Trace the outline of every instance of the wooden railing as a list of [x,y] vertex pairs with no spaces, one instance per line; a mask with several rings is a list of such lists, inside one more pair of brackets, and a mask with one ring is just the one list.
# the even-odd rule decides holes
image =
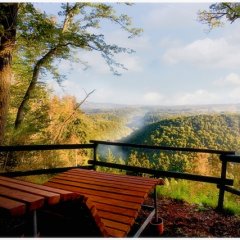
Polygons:
[[[54,150],[58,150],[85,149],[94,149],[94,145],[92,144],[58,144],[54,145],[26,145],[6,146],[0,146],[0,152],[7,152],[26,151],[41,151]],[[46,174],[50,174],[63,172],[69,170],[73,168],[76,168],[76,166],[72,166],[74,167],[53,168],[45,169],[40,169],[25,171],[21,171],[5,172],[0,174],[0,175],[5,176],[13,177],[24,176],[37,175]],[[90,169],[93,167],[91,166],[77,166],[83,168]]]
[[[207,149],[185,148],[158,146],[142,145],[136,144],[115,142],[99,141],[92,140],[90,144],[75,144],[53,145],[35,145],[13,146],[0,146],[0,152],[27,151],[51,150],[76,149],[93,149],[93,160],[90,160],[87,162],[91,165],[81,166],[76,166],[81,168],[94,169],[98,166],[121,169],[123,170],[150,174],[156,177],[164,177],[180,179],[184,179],[194,181],[216,184],[219,189],[219,193],[218,204],[217,208],[221,210],[223,209],[224,195],[225,191],[229,192],[236,195],[240,196],[240,191],[233,188],[233,179],[229,179],[226,177],[227,169],[227,163],[230,162],[240,163],[240,156],[236,156],[234,151],[226,151]],[[171,151],[192,152],[201,153],[218,154],[222,164],[220,177],[205,176],[186,173],[175,172],[167,171],[163,171],[146,168],[132,166],[105,162],[101,162],[97,160],[97,149],[99,145],[104,145],[126,147],[143,149],[147,149],[167,151]],[[56,173],[62,172],[77,167],[75,166],[73,167],[58,168],[48,169],[41,169],[26,171],[20,171],[0,173],[2,175],[15,177],[18,176],[23,176]]]

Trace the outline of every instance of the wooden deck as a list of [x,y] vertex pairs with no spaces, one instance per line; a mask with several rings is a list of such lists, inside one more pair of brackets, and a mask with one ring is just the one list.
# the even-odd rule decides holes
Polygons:
[[46,183],[44,185],[48,187],[58,188],[64,190],[74,192],[84,196],[86,204],[90,210],[98,226],[104,237],[126,237],[130,231],[145,199],[150,192],[157,185],[162,185],[163,181],[160,179],[156,179],[132,176],[100,172],[89,170],[77,169],[73,169],[57,175]]

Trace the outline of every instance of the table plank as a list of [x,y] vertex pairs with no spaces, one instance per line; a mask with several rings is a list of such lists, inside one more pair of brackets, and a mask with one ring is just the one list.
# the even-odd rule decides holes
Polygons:
[[26,204],[4,197],[0,196],[0,210],[9,214],[13,216],[20,216],[24,214],[25,214],[26,210]]
[[[115,187],[121,189],[137,190],[136,189],[136,184],[132,184],[129,182],[114,181],[114,182],[110,179],[100,179],[94,178],[85,174],[81,175],[77,174],[78,175],[74,174],[66,172],[67,173],[57,175],[56,178],[61,177],[66,177],[73,180],[78,180],[76,181],[87,183],[92,182],[92,184],[104,186]],[[143,192],[145,193],[149,191],[149,186],[139,185],[141,187],[137,188],[138,193],[139,192]]]
[[0,186],[0,195],[11,199],[16,200],[20,202],[23,202],[27,204],[27,209],[30,211],[36,210],[44,205],[44,197],[39,196],[25,192],[20,191],[18,190],[14,190],[14,191],[11,189],[6,187]]
[[124,216],[135,217],[133,218],[137,217],[138,212],[135,210],[124,208],[125,207],[114,206],[107,204],[98,202],[94,202],[93,200],[93,202],[98,210],[104,210],[105,212],[114,213],[115,213],[121,216],[121,215]]
[[125,224],[113,221],[106,219],[102,219],[103,224],[107,227],[111,227],[110,228],[119,230],[123,231],[127,233],[130,231],[130,225]]
[[99,215],[102,219],[106,219],[121,223],[125,223],[131,225],[134,223],[134,217],[130,217],[117,214],[111,213],[110,213],[106,211],[98,209],[98,213]]
[[16,183],[5,181],[0,179],[0,185],[3,186],[7,187],[12,189],[13,191],[18,190],[25,192],[32,193],[32,194],[41,196],[45,198],[47,203],[50,205],[53,205],[59,203],[60,199],[60,194],[54,193],[47,191],[39,189],[37,189],[33,187],[25,186],[18,183]]
[[94,171],[90,170],[89,171],[89,173],[85,172],[88,171],[88,170],[82,171],[79,169],[73,169],[69,171],[69,173],[80,174],[78,175],[86,174],[89,176],[93,176],[98,179],[109,179],[113,181],[115,180],[118,181],[131,183],[138,184],[145,186],[153,186],[151,185],[159,182],[159,180],[157,179],[143,178],[143,180],[136,178],[138,179],[133,178],[132,176],[116,174],[104,173]]
[[106,203],[110,205],[115,205],[123,207],[137,210],[140,208],[140,204],[136,203],[128,202],[120,200],[113,199],[109,199],[105,197],[101,197],[89,194],[84,193],[84,191],[83,191],[77,187],[67,185],[63,185],[58,183],[51,182],[47,182],[46,185],[49,186],[59,188],[70,191],[77,192],[84,195],[84,196],[89,197],[93,200],[92,201],[103,203]]
[[126,237],[126,232],[115,229],[113,229],[109,227],[105,227],[105,229],[107,233],[106,237],[116,237],[121,238]]
[[88,174],[92,174],[108,176],[116,177],[124,179],[126,179],[126,178],[142,182],[151,182],[157,183],[158,181],[158,179],[152,178],[143,177],[139,176],[135,176],[119,174],[114,173],[102,172],[93,170],[79,169],[75,168],[77,169],[72,169],[67,172],[71,172],[79,173],[84,172]]
[[89,186],[84,187],[80,184],[76,182],[72,182],[58,179],[53,178],[55,179],[52,179],[48,182],[55,183],[69,186],[76,187],[77,192],[81,194],[85,194],[104,197],[111,199],[124,200],[130,202],[137,203],[141,204],[143,202],[144,198],[142,197],[137,197],[126,195],[125,195],[118,193],[114,193],[102,191],[101,188],[98,190],[86,188]]
[[109,187],[110,186],[105,186],[101,184],[95,184],[90,178],[88,182],[82,182],[81,179],[75,179],[64,176],[57,176],[53,178],[55,179],[64,180],[66,181],[78,183],[77,184],[78,187],[92,189],[105,192],[122,194],[124,195],[142,197],[146,197],[147,193],[146,191],[144,195],[143,192],[138,192],[137,189],[133,190],[129,190],[127,187],[124,189],[120,188],[119,189],[117,185]]
[[47,186],[42,185],[29,182],[21,180],[5,177],[0,176],[0,179],[3,180],[10,182],[17,183],[18,183],[25,186],[34,187],[34,188],[43,190],[48,191],[54,193],[60,194],[61,200],[62,201],[72,200],[78,198],[79,195],[73,192],[68,191],[56,188],[52,188]]

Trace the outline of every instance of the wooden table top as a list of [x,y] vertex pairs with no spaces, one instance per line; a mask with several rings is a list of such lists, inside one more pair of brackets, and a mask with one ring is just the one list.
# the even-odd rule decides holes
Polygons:
[[64,201],[76,198],[80,195],[79,194],[63,190],[45,186],[7,177],[0,177],[0,212],[12,215],[13,216],[19,216],[25,214],[26,212],[30,212],[38,209],[46,205],[53,205],[59,203],[60,201]]
[[122,237],[127,236],[138,214],[145,199],[150,192],[157,185],[162,185],[163,183],[162,179],[157,179],[108,173],[82,169],[73,169],[57,175],[44,184],[45,186],[57,188],[78,193],[86,197],[86,203],[93,215],[104,236],[117,237]]

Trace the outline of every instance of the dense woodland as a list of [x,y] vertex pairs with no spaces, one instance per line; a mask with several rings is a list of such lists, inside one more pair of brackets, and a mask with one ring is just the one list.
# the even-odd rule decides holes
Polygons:
[[[88,143],[90,139],[101,140],[117,140],[140,144],[199,148],[240,151],[240,114],[222,113],[212,113],[200,114],[188,108],[184,110],[180,108],[159,110],[150,112],[146,109],[126,108],[114,110],[85,112],[82,107],[84,101],[78,102],[74,96],[57,97],[46,85],[46,76],[55,79],[61,85],[62,76],[57,66],[60,60],[74,59],[75,51],[93,51],[100,52],[113,74],[119,74],[118,70],[125,67],[114,59],[115,55],[122,52],[132,54],[133,50],[120,47],[112,43],[107,43],[102,34],[92,34],[92,29],[100,29],[102,19],[106,20],[118,26],[132,37],[139,35],[141,29],[132,27],[131,19],[125,14],[117,15],[112,5],[101,3],[64,3],[61,10],[57,15],[61,17],[58,23],[53,15],[48,15],[35,8],[33,4],[6,3],[0,5],[0,31],[1,35],[0,52],[0,78],[6,80],[0,82],[1,97],[0,102],[0,144],[5,145],[47,144]],[[220,163],[218,156],[207,154],[199,154],[176,152],[141,151],[131,149],[101,148],[98,156],[100,160],[164,170],[197,173],[207,175],[219,175]],[[0,153],[0,165],[2,171],[41,169],[66,166],[84,165],[93,154],[88,150],[70,150],[63,151]],[[228,177],[233,177],[236,187],[240,186],[239,172],[240,168],[237,164],[229,166]],[[212,15],[216,11],[232,9],[222,3],[212,5]],[[239,14],[229,15],[229,20],[234,21],[239,18]],[[209,24],[213,18],[201,18]],[[203,12],[202,17],[210,15]],[[83,22],[78,21],[79,17]]]
[[[211,114],[213,115],[201,114],[203,115],[188,116],[170,117],[151,124],[149,124],[130,135],[125,141],[133,143],[166,146],[178,147],[197,148],[223,150],[239,151],[240,147],[240,114]],[[218,157],[212,154],[194,153],[186,153],[166,151],[157,152],[155,151],[147,151],[140,153],[135,153],[137,159],[148,159],[148,164],[156,169],[177,171],[184,172],[199,172],[207,174],[217,174],[219,171],[219,166],[220,162]]]
[[[30,101],[31,110],[25,115],[26,121],[17,131],[14,128],[14,118],[16,111],[16,105],[17,94],[13,95],[11,110],[9,116],[6,137],[7,145],[49,144],[88,143],[91,139],[106,140],[115,140],[127,135],[132,131],[126,125],[127,118],[124,114],[120,115],[115,112],[111,112],[90,114],[86,114],[79,108],[79,104],[73,96],[66,96],[62,98],[52,95],[42,87],[39,87],[38,92],[45,96],[41,100],[33,98]],[[4,170],[23,169],[45,168],[61,166],[71,166],[75,164],[83,165],[91,157],[91,153],[87,150],[73,150],[71,151],[56,151],[37,153],[27,153],[6,155],[2,154],[2,166]],[[14,87],[12,90],[16,91],[19,89]]]

